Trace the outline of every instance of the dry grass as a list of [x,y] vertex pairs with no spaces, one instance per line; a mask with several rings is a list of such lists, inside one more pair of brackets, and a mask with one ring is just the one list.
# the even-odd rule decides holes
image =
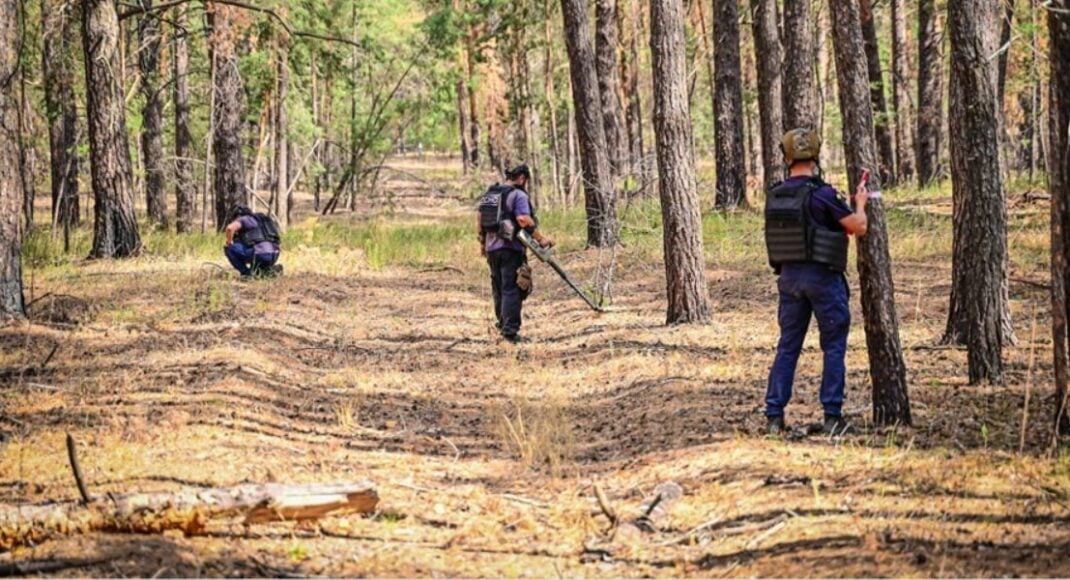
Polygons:
[[[451,575],[455,576],[898,575],[931,576],[1070,575],[1070,459],[1062,447],[1049,457],[1050,343],[1045,332],[1007,351],[1009,385],[995,389],[964,386],[964,352],[930,348],[942,328],[949,281],[947,222],[939,215],[947,191],[889,194],[905,206],[889,211],[900,317],[916,420],[914,428],[864,430],[848,440],[767,441],[759,436],[762,393],[775,339],[775,292],[763,265],[755,215],[707,216],[705,224],[716,319],[707,327],[664,328],[662,275],[651,203],[633,206],[611,314],[591,315],[547,270],[537,266],[537,291],[526,307],[525,332],[534,342],[516,347],[494,340],[488,282],[466,229],[469,215],[455,200],[436,202],[437,215],[349,216],[304,222],[288,234],[285,279],[243,285],[216,267],[218,239],[180,245],[160,235],[153,255],[114,264],[41,257],[33,268],[35,302],[33,323],[0,330],[1,409],[0,502],[72,501],[76,496],[64,455],[63,432],[76,435],[90,488],[97,493],[257,481],[311,482],[369,478],[377,482],[384,502],[376,516],[332,518],[315,527],[218,525],[208,537],[134,537],[100,534],[54,541],[14,552],[17,561],[55,557],[109,557],[112,563],[71,570],[76,575]],[[653,534],[605,536],[608,523],[593,501],[592,483],[602,485],[618,512],[631,516],[654,485],[671,479],[685,488],[664,529]],[[1015,276],[1044,279],[1041,219],[1019,212],[1011,238]],[[870,406],[861,316],[855,308],[849,356],[848,413],[864,424]],[[790,418],[796,426],[820,418],[815,391],[821,360],[814,335],[806,343]],[[581,251],[577,213],[549,213],[546,226],[564,240],[563,260],[582,282],[591,280],[599,256]],[[1049,324],[1044,291],[1015,282],[1011,293],[1019,338],[1028,338],[1034,305],[1039,329]],[[1025,384],[1033,377],[1025,454],[1018,453]]]

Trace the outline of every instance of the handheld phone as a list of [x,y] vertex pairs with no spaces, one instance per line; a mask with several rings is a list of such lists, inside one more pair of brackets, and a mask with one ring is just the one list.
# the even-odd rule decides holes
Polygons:
[[[868,169],[863,169],[860,178],[860,186],[867,187],[870,176]],[[882,193],[878,190],[869,191],[868,198],[873,199],[880,198]]]

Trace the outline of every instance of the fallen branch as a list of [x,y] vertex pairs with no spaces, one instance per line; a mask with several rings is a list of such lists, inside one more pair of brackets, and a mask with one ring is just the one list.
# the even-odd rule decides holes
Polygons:
[[110,562],[119,558],[119,556],[111,556],[103,558],[70,560],[54,560],[15,562],[0,564],[0,577],[25,576],[33,574],[49,574],[73,568],[82,568]]
[[1039,289],[1046,290],[1051,290],[1051,284],[1043,282],[1031,280],[1030,279],[1013,277],[1015,278],[1010,278],[1011,282],[1032,286]]
[[664,482],[655,487],[653,495],[645,499],[640,507],[641,515],[635,519],[634,525],[644,532],[652,533],[656,531],[667,517],[673,503],[683,495],[683,488],[675,482]]
[[746,547],[749,550],[754,550],[764,541],[782,529],[786,526],[786,521],[783,520],[763,532],[749,541]]
[[594,490],[595,496],[599,506],[604,515],[608,518],[612,526],[616,526],[619,520],[617,514],[609,502],[602,488],[599,484],[594,484]]
[[446,265],[448,266],[439,266],[424,268],[420,269],[415,272],[418,274],[432,273],[445,272],[454,272],[460,274],[465,274],[464,270],[456,267]]
[[525,497],[507,493],[503,493],[498,496],[506,500],[531,506],[541,508],[550,508],[549,504],[530,499]]
[[707,521],[692,528],[680,536],[671,539],[657,544],[658,547],[681,544],[690,544],[694,537],[698,534],[720,523],[724,519],[718,515]]
[[70,466],[80,495],[81,496],[83,505],[87,505],[91,503],[92,499],[88,492],[80,467],[77,455],[76,445],[72,435],[66,434],[66,444]]
[[316,519],[347,513],[370,513],[377,507],[379,498],[375,489],[368,481],[337,484],[291,485],[277,484],[248,484],[227,488],[189,488],[174,492],[136,493],[98,499],[85,506],[68,503],[39,505],[0,505],[0,550],[41,542],[51,537],[96,531],[120,533],[157,533],[167,530],[179,530],[191,535],[203,532],[211,520],[240,517],[245,524]]

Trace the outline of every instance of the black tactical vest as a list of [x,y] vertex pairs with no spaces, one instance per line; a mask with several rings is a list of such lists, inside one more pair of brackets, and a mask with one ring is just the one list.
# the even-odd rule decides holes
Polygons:
[[241,243],[247,247],[251,247],[263,242],[270,242],[279,246],[281,239],[277,225],[269,215],[262,213],[250,214],[256,222],[256,227],[250,228],[243,228],[238,234],[238,238]]
[[827,265],[833,270],[842,272],[846,270],[847,262],[848,241],[846,232],[831,230],[815,222],[810,212],[810,202],[813,192],[825,183],[815,178],[796,186],[788,186],[783,183],[776,184],[768,193],[765,209],[765,237],[769,263],[778,274],[782,265],[792,263],[818,263]]

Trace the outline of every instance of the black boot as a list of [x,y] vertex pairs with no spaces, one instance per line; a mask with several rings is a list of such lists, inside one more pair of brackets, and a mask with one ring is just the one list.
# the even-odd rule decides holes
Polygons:
[[771,416],[767,418],[767,423],[765,429],[765,433],[767,436],[778,437],[784,435],[787,431],[787,430],[783,416]]
[[854,430],[851,426],[842,416],[825,414],[824,422],[821,431],[824,436],[835,437],[851,434]]

